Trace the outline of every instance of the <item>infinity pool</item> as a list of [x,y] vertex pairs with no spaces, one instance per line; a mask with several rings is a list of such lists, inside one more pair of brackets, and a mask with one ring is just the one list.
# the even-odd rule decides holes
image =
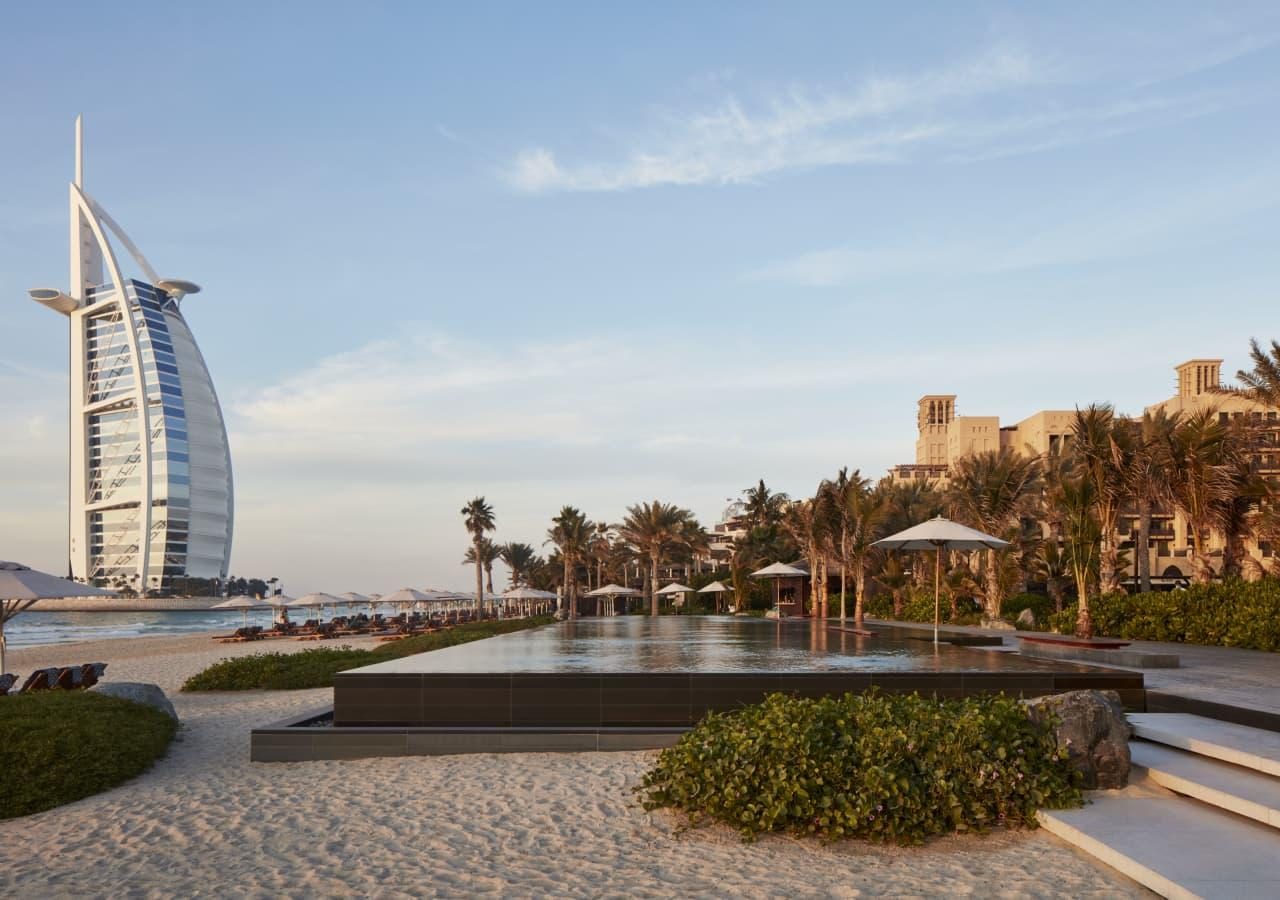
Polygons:
[[895,672],[1031,672],[1092,671],[1091,667],[1029,659],[1012,653],[935,644],[920,630],[874,626],[875,637],[859,636],[832,619],[825,622],[713,616],[626,617],[581,619],[518,632],[360,668],[352,674],[517,673],[668,673]]

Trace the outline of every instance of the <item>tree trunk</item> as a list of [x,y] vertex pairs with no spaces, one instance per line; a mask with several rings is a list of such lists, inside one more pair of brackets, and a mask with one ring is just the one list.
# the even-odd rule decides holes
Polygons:
[[1047,592],[1054,603],[1056,612],[1061,613],[1063,609],[1063,587],[1059,579],[1053,575],[1046,578],[1046,588]]
[[1138,534],[1135,550],[1139,585],[1138,590],[1142,593],[1149,593],[1151,589],[1150,542],[1150,531],[1152,516],[1151,504],[1149,500],[1140,500],[1138,504],[1139,513],[1138,520]]
[[657,590],[659,563],[660,562],[658,553],[652,553],[651,558],[650,597],[651,615],[655,617],[659,616],[659,597]]
[[903,589],[892,589],[894,615],[895,619],[901,619],[903,614],[904,602],[904,593]]
[[987,618],[994,619],[999,618],[1002,599],[1000,584],[1000,571],[997,551],[993,549],[987,549],[987,565],[985,575],[986,589],[985,606]]
[[864,611],[865,581],[866,574],[864,561],[860,559],[857,564],[855,576],[855,628],[862,628],[863,624]]
[[1088,586],[1088,572],[1084,567],[1075,566],[1075,578],[1077,589],[1078,610],[1076,625],[1076,635],[1083,638],[1091,638],[1093,634],[1093,625],[1089,609]]
[[563,560],[563,567],[564,571],[563,582],[564,593],[568,607],[568,617],[575,620],[577,616],[577,605],[571,589],[570,570],[570,562],[566,555]]
[[1212,568],[1204,548],[1203,530],[1189,524],[1188,528],[1189,544],[1188,554],[1192,569],[1192,579],[1195,584],[1208,584],[1212,578]]
[[847,527],[842,530],[841,545],[841,571],[840,620],[846,620],[846,598],[848,582],[851,569],[849,541]]
[[1115,527],[1114,516],[1107,516],[1113,521],[1107,521],[1100,517],[1101,534],[1099,566],[1099,594],[1103,595],[1118,592],[1120,587],[1117,571],[1118,554]]
[[473,544],[476,560],[475,564],[476,576],[476,590],[477,602],[476,610],[478,618],[482,613],[484,598],[483,569],[483,564],[481,560],[481,548],[479,538]]

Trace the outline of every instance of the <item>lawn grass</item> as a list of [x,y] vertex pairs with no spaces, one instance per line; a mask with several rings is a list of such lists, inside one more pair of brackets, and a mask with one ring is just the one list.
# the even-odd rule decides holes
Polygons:
[[475,622],[383,644],[370,650],[353,648],[348,645],[310,649],[294,653],[268,652],[221,660],[188,679],[182,687],[182,691],[292,690],[332,686],[334,674],[350,669],[547,624],[555,620],[549,616],[530,618]]
[[177,730],[177,723],[167,715],[151,707],[92,692],[57,690],[0,698],[0,819],[29,815],[107,790],[140,775],[165,753]]

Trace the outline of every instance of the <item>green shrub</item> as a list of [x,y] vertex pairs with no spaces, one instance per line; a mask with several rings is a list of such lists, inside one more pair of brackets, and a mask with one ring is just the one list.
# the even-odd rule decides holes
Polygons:
[[314,648],[292,653],[266,652],[221,660],[189,678],[182,687],[182,691],[289,690],[332,686],[334,674],[346,670],[551,623],[553,617],[543,617],[475,622],[379,645],[372,649],[355,649],[349,646]]
[[[1274,652],[1280,650],[1280,579],[1267,578],[1256,582],[1233,579],[1191,586],[1185,590],[1129,595],[1122,592],[1091,598],[1089,606],[1095,634],[1116,638],[1238,647]],[[1072,605],[1050,619],[1055,631],[1068,634],[1074,631],[1078,607]]]
[[51,691],[0,698],[0,820],[35,813],[107,790],[140,775],[165,753],[178,725],[169,716],[153,708],[103,694],[77,691]]
[[1023,610],[1030,609],[1035,617],[1037,625],[1043,626],[1055,612],[1054,602],[1048,596],[1032,593],[1019,593],[1006,598],[1001,604],[1000,617],[1014,624]]
[[[866,614],[873,617],[900,621],[930,623],[934,622],[935,602],[932,588],[924,589],[911,590],[904,602],[902,616],[894,617],[892,595],[885,593],[869,598],[865,606]],[[940,622],[959,625],[978,625],[981,620],[981,605],[971,598],[959,598],[957,605],[958,615],[952,620],[949,598],[944,595],[940,599],[939,610]]]
[[662,755],[639,787],[646,809],[665,807],[682,810],[694,826],[712,820],[733,826],[748,840],[762,833],[784,831],[831,838],[856,837],[880,842],[919,843],[929,836],[958,831],[981,831],[995,825],[1035,825],[1037,808],[1080,805],[1081,793],[1049,726],[1033,723],[1018,700],[1001,696],[949,700],[871,693],[809,700],[776,693],[761,703],[728,714],[710,714]]

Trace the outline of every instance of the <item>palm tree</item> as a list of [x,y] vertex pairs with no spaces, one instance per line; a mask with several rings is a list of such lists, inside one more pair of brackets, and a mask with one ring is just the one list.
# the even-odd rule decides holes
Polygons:
[[790,501],[786,493],[773,493],[761,478],[756,486],[746,489],[743,499],[749,528],[764,527],[781,524],[783,516]]
[[[956,518],[987,533],[1008,539],[1016,539],[1021,533],[1020,518],[1031,511],[1040,482],[1040,460],[1003,448],[998,451],[987,451],[960,458],[953,467],[948,496]],[[989,619],[998,618],[1003,597],[1001,554],[1017,553],[1016,547],[1006,551],[987,550],[983,593],[985,613]]]
[[1064,585],[1071,577],[1073,571],[1068,553],[1060,546],[1058,536],[1039,542],[1036,555],[1033,560],[1034,572],[1045,585],[1046,591],[1054,603],[1056,612],[1061,612],[1064,605]]
[[660,566],[666,559],[672,548],[684,540],[686,527],[694,519],[690,512],[677,506],[656,500],[627,507],[627,516],[617,528],[619,535],[636,549],[637,553],[646,558],[650,564],[647,588],[652,616],[659,615],[658,581]]
[[1095,512],[1098,506],[1096,483],[1085,470],[1078,474],[1060,479],[1056,487],[1055,504],[1060,513],[1065,554],[1069,560],[1076,587],[1078,606],[1076,632],[1081,637],[1092,637],[1092,621],[1089,610],[1089,582],[1094,562],[1098,556],[1101,536],[1100,524]]
[[1132,429],[1127,421],[1116,417],[1111,406],[1106,404],[1092,404],[1083,410],[1077,410],[1073,425],[1073,448],[1085,472],[1094,485],[1093,494],[1100,533],[1099,592],[1105,594],[1119,591],[1117,526],[1120,510],[1128,497],[1140,456]]
[[[590,557],[595,564],[596,574],[596,580],[595,587],[600,587],[604,585],[604,574],[605,566],[613,551],[611,530],[609,524],[605,522],[596,522],[590,544]],[[588,587],[590,587],[590,577],[588,577]]]
[[1260,402],[1273,407],[1280,407],[1280,342],[1272,340],[1269,352],[1264,349],[1255,338],[1250,340],[1250,356],[1253,363],[1253,370],[1239,370],[1236,376],[1243,386],[1243,392]]
[[1220,422],[1216,410],[1207,407],[1187,417],[1174,428],[1170,439],[1169,495],[1173,505],[1186,521],[1193,582],[1206,584],[1212,576],[1208,544],[1211,532],[1223,524],[1224,511],[1234,500],[1237,488],[1233,463],[1234,448],[1228,425]]
[[569,618],[577,618],[577,568],[584,560],[588,554],[594,526],[577,508],[565,505],[553,520],[553,525],[548,531],[548,541],[557,547],[562,557],[564,586]]
[[911,582],[911,577],[903,565],[897,553],[889,553],[882,564],[879,572],[873,576],[875,581],[890,591],[893,598],[893,614],[895,618],[901,618],[903,611],[904,596]]
[[825,618],[827,613],[824,607],[826,586],[824,564],[824,546],[828,539],[830,520],[828,516],[830,509],[830,498],[821,490],[814,498],[791,503],[787,510],[784,525],[797,543],[809,566],[813,609],[814,617]]
[[500,557],[510,570],[510,586],[514,588],[524,585],[528,585],[528,579],[538,561],[535,548],[526,543],[512,542],[500,546]]
[[1127,493],[1135,504],[1138,515],[1138,532],[1135,543],[1135,551],[1139,591],[1145,593],[1151,591],[1150,550],[1150,535],[1153,510],[1169,502],[1170,439],[1179,417],[1177,413],[1169,414],[1160,408],[1154,413],[1146,412],[1137,426],[1137,441],[1132,463],[1128,471]]
[[494,594],[492,575],[493,564],[500,558],[502,550],[501,545],[496,544],[485,536],[477,543],[469,547],[464,557],[463,564],[474,564],[478,562],[482,566],[486,576],[485,589],[490,595]]
[[840,619],[846,618],[846,584],[851,576],[854,580],[855,596],[855,627],[861,627],[863,619],[866,583],[873,543],[882,535],[883,525],[890,512],[890,495],[887,489],[875,487],[855,469],[851,474],[843,467],[835,479],[825,483],[835,508],[838,520],[838,542],[842,576]]
[[464,525],[472,539],[476,577],[477,614],[483,609],[484,599],[483,566],[481,543],[486,540],[485,533],[494,531],[496,526],[493,508],[485,500],[484,496],[476,496],[462,508],[461,513],[464,517]]

